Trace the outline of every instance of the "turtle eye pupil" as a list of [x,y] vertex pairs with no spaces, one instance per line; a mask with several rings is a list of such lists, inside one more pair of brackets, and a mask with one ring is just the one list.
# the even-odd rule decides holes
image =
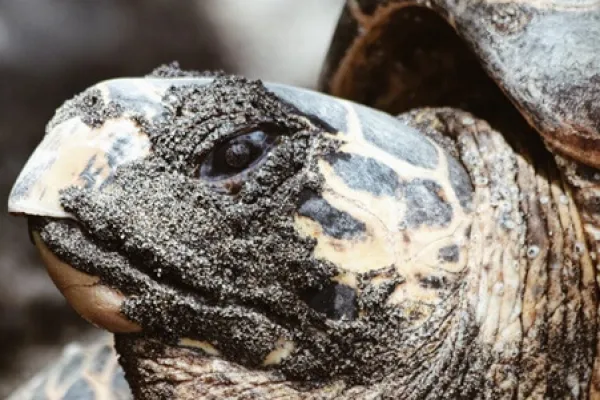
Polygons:
[[233,143],[225,152],[225,162],[232,168],[242,168],[248,165],[251,160],[251,150],[249,146],[245,143]]
[[245,173],[259,165],[259,164],[266,156],[275,143],[276,135],[270,133],[270,130],[257,128],[254,130],[245,130],[246,133],[240,134],[218,144],[206,157],[200,166],[199,173],[201,178],[209,180],[221,180]]

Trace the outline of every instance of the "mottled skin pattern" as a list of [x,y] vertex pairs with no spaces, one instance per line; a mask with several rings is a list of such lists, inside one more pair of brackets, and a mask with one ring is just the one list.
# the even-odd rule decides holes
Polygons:
[[[323,91],[397,114],[421,106],[449,105],[465,109],[486,120],[500,132],[517,154],[512,170],[496,176],[494,180],[479,179],[488,186],[502,177],[507,185],[517,183],[518,189],[509,186],[492,189],[491,205],[521,216],[505,226],[523,230],[520,234],[491,243],[489,251],[496,254],[496,262],[512,258],[507,252],[513,246],[534,256],[518,263],[522,268],[513,308],[514,325],[502,334],[514,344],[514,354],[502,362],[501,374],[490,369],[508,397],[597,398],[600,384],[600,366],[598,362],[598,324],[596,271],[598,240],[598,158],[597,75],[600,68],[598,35],[600,11],[595,1],[362,1],[347,1],[321,79]],[[481,144],[480,156],[500,157],[498,145]],[[497,204],[498,189],[515,196],[509,205]],[[506,287],[500,278],[496,288],[506,298]],[[494,349],[503,350],[502,340],[493,339]],[[493,310],[489,318],[502,318],[502,313]],[[585,367],[575,374],[571,365]],[[488,301],[481,291],[478,296],[484,303]],[[544,138],[544,144],[536,139],[538,133]],[[522,114],[516,115],[514,104]],[[470,164],[462,158],[468,170]]]
[[[116,348],[133,392],[138,398],[405,398],[600,398],[596,267],[598,232],[598,186],[595,102],[596,40],[587,40],[599,27],[597,6],[591,2],[513,1],[348,1],[322,80],[324,91],[399,114],[397,120],[345,101],[271,85],[276,97],[264,94],[260,85],[230,78],[218,79],[215,86],[191,82],[115,81],[91,90],[77,106],[62,110],[52,128],[83,111],[84,123],[98,129],[112,118],[132,118],[148,133],[153,147],[148,157],[123,165],[106,190],[94,183],[69,190],[59,199],[63,208],[79,222],[75,225],[52,219],[35,220],[33,227],[60,258],[126,296],[119,311],[142,329],[141,333],[116,335]],[[230,136],[231,126],[255,125],[266,118],[284,128],[285,139],[269,150],[270,160],[220,187],[197,178],[198,159]],[[499,85],[538,133],[515,110],[495,85]],[[30,177],[20,194],[38,188]],[[218,240],[193,247],[210,234]],[[97,176],[107,177],[101,160]],[[147,114],[168,117],[159,123]],[[104,99],[98,114],[97,98]]]

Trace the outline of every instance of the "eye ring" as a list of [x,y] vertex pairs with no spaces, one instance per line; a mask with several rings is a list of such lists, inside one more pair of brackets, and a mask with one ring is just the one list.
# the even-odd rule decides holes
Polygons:
[[229,135],[226,139],[215,144],[212,150],[204,157],[199,166],[197,174],[200,179],[216,182],[229,180],[236,177],[241,178],[249,173],[262,163],[277,141],[277,137],[281,134],[282,129],[277,126],[273,126],[269,124],[262,124],[256,126],[248,127],[238,131],[234,135]]

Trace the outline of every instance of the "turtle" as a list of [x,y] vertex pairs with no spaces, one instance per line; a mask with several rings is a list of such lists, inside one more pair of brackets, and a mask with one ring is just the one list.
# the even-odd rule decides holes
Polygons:
[[27,216],[31,235],[56,285],[84,319],[113,333],[119,366],[106,342],[89,351],[71,347],[62,362],[29,385],[14,398],[101,398],[101,394],[142,398],[299,398],[303,399],[546,398],[600,398],[600,377],[597,266],[599,165],[595,105],[599,50],[594,38],[600,27],[599,4],[586,0],[349,0],[343,11],[320,79],[320,92],[222,74],[213,75],[162,67],[147,77],[115,79],[99,83],[61,106],[47,128],[47,133],[19,176],[9,199],[9,211]]

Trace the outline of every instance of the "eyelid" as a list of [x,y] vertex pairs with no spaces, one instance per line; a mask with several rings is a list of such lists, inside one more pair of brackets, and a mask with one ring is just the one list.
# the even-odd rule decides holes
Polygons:
[[[245,127],[230,135],[227,135],[220,140],[214,142],[212,146],[204,153],[199,162],[194,174],[199,178],[207,181],[218,182],[224,182],[235,177],[242,177],[259,164],[267,156],[269,152],[277,143],[277,138],[283,134],[285,134],[285,130],[274,124],[257,124],[257,125]],[[215,164],[222,160],[215,157],[218,151],[221,150],[223,145],[230,145],[237,143],[247,143],[260,150],[260,154],[255,158],[246,166],[236,172],[235,168],[232,168],[230,174],[225,167],[220,174]],[[239,140],[243,137],[247,137],[245,140]],[[252,137],[260,133],[259,137]]]
[[262,131],[268,134],[272,134],[277,137],[288,134],[289,130],[288,128],[271,121],[266,121],[260,122],[250,125],[245,124],[235,127],[229,131],[231,132],[213,140],[213,141],[210,145],[196,153],[195,160],[196,158],[196,164],[201,165],[212,152],[221,145],[240,136],[257,131]]

